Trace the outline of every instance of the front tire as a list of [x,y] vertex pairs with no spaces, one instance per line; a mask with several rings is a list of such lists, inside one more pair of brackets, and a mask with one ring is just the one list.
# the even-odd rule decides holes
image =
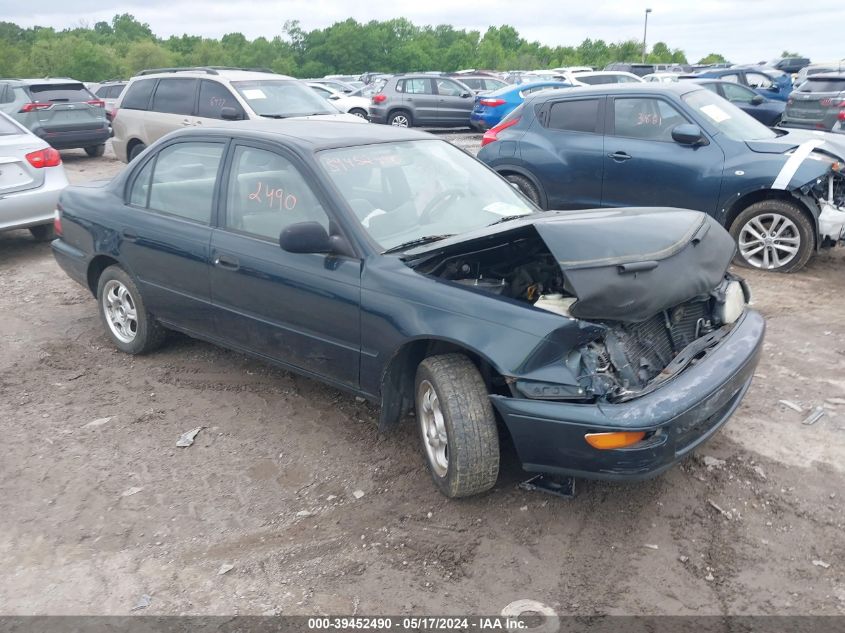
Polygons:
[[391,113],[388,118],[387,123],[393,126],[407,128],[412,127],[411,115],[406,111],[402,110],[398,110]]
[[89,146],[84,148],[86,154],[90,157],[100,157],[104,155],[105,148],[105,144],[99,144],[101,145]]
[[783,200],[766,200],[749,205],[731,224],[730,232],[736,241],[738,248],[735,262],[742,266],[785,273],[794,272],[804,267],[812,255],[815,245],[815,231],[810,219],[797,204]]
[[106,330],[115,346],[123,352],[134,355],[147,353],[161,346],[166,336],[166,331],[147,310],[140,292],[132,278],[119,266],[113,265],[103,271],[98,281],[97,297],[100,315]]
[[476,367],[466,356],[459,354],[448,354],[426,358],[418,367],[415,384],[416,415],[430,472],[435,484],[442,494],[450,498],[466,497],[484,492],[492,488],[498,477],[500,454],[496,419],[484,380]]
[[508,181],[516,185],[520,192],[531,200],[537,206],[542,208],[541,201],[541,197],[538,189],[529,178],[526,177],[519,174],[507,174],[505,177]]

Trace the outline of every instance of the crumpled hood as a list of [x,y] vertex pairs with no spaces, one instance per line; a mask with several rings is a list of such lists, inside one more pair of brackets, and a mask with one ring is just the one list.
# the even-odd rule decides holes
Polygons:
[[641,321],[700,295],[706,295],[721,282],[735,252],[735,242],[719,223],[709,215],[696,211],[666,208],[624,208],[552,212],[528,216],[466,235],[453,237],[406,252],[405,259],[427,258],[436,255],[446,256],[481,249],[506,238],[517,240],[535,231],[558,263],[564,277],[567,292],[578,299],[568,310],[573,317],[596,320]]
[[821,142],[819,149],[829,154],[835,155],[838,159],[845,160],[845,136],[829,132],[794,129],[779,137],[772,139],[746,141],[746,145],[753,151],[757,153],[776,154],[783,154],[795,149],[805,142],[812,141]]

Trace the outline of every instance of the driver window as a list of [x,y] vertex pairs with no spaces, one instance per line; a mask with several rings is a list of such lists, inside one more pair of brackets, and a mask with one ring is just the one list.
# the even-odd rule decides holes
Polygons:
[[318,222],[329,231],[329,219],[313,191],[297,168],[286,158],[274,152],[245,146],[238,146],[235,151],[229,178],[225,224],[226,228],[277,241],[281,231],[290,224],[309,221]]
[[724,95],[727,100],[736,103],[750,103],[752,99],[757,94],[752,91],[739,85],[725,84],[723,88]]
[[459,96],[465,92],[459,85],[452,81],[443,79],[437,79],[437,90],[439,94],[447,96]]
[[672,141],[671,132],[674,127],[687,121],[676,109],[663,100],[650,98],[616,98],[614,102],[614,122],[615,136],[641,139],[645,140]]

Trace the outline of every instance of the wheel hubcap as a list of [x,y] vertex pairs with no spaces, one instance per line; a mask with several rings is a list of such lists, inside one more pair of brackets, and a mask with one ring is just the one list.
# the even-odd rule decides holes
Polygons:
[[775,269],[784,266],[790,262],[797,256],[801,243],[801,238],[797,226],[788,218],[778,213],[766,213],[757,216],[748,221],[741,229],[739,235],[738,246],[741,256],[752,266],[764,269]]
[[138,320],[135,302],[127,288],[120,282],[116,280],[109,280],[104,287],[102,306],[106,319],[111,331],[117,339],[124,343],[131,343],[137,335],[138,329]]
[[425,380],[420,383],[417,399],[418,416],[420,421],[424,440],[424,444],[432,469],[438,477],[445,477],[448,471],[448,440],[444,418],[438,397],[430,381]]
[[409,123],[407,117],[403,116],[404,115],[400,115],[393,118],[392,124],[393,126],[404,127],[408,127]]

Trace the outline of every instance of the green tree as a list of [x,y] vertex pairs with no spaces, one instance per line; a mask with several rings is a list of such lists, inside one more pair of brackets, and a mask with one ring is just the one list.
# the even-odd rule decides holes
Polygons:
[[706,56],[700,59],[698,63],[703,64],[726,63],[727,61],[722,55],[715,53],[711,53]]
[[131,44],[126,55],[124,68],[129,76],[141,70],[155,68],[168,67],[172,65],[173,61],[173,55],[166,49],[162,46],[154,42],[148,41],[144,41]]

